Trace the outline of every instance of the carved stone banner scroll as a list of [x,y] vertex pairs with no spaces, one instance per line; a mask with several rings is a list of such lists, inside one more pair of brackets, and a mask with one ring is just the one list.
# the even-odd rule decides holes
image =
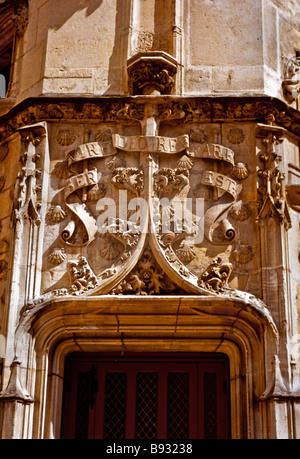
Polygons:
[[71,242],[75,229],[76,223],[72,220],[62,232],[62,239],[67,244],[77,246],[89,244],[94,238],[97,231],[96,221],[89,213],[84,203],[77,202],[69,203],[68,198],[78,190],[86,189],[97,185],[97,170],[91,170],[70,178],[67,183],[65,189],[65,204],[79,219],[84,225],[86,232],[86,236],[81,242]]
[[108,156],[116,153],[112,146],[111,142],[90,142],[92,143],[81,144],[76,150],[72,152],[68,155],[68,166],[79,161],[86,160],[98,157]]
[[122,150],[129,151],[144,151],[154,153],[173,153],[173,154],[181,152],[189,147],[189,139],[187,135],[184,135],[176,138],[172,138],[157,136],[123,136],[116,134],[113,137],[113,143],[114,147]]
[[192,157],[201,158],[212,159],[224,161],[228,163],[232,166],[234,166],[234,153],[232,150],[221,145],[211,144],[201,144],[193,142],[190,145],[190,154]]
[[227,191],[235,200],[237,196],[237,183],[231,178],[217,172],[211,171],[204,171],[202,178],[202,184],[205,185],[210,186],[216,189],[218,193],[218,197],[221,197]]

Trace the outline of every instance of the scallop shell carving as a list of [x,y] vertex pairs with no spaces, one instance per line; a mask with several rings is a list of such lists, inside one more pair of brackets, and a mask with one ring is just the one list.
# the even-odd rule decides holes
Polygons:
[[247,164],[241,163],[243,162],[238,162],[235,166],[233,170],[232,175],[235,179],[239,180],[243,180],[247,178],[249,175],[249,171],[246,165]]
[[54,249],[54,251],[49,255],[48,259],[49,263],[53,264],[54,265],[58,265],[62,263],[66,258],[67,256],[65,253],[63,248],[57,248],[59,249]]
[[230,130],[227,137],[229,141],[233,144],[239,144],[243,142],[245,138],[245,135],[242,129],[238,128],[236,128]]
[[114,156],[111,160],[106,163],[107,167],[111,170],[113,170],[121,167],[125,167],[126,165],[126,163],[124,159],[119,156]]
[[196,256],[196,253],[191,246],[190,246],[185,242],[183,242],[176,251],[176,254],[180,260],[184,263],[188,263],[192,261]]
[[65,161],[63,161],[56,163],[52,173],[53,174],[59,178],[63,179],[68,178],[69,178],[70,174],[70,173],[66,159]]
[[230,217],[234,218],[235,220],[242,221],[247,220],[251,215],[251,211],[249,207],[248,203],[241,201],[237,201],[231,208],[229,212]]
[[111,141],[112,137],[112,131],[111,133],[110,129],[104,128],[100,128],[97,132],[95,136],[95,140],[99,142],[104,142]]
[[61,207],[60,205],[53,205],[49,210],[47,214],[47,216],[51,222],[56,223],[58,223],[62,221],[66,217],[66,213],[65,212]]
[[58,143],[63,146],[67,146],[73,144],[76,138],[76,137],[74,133],[75,132],[65,129],[58,131],[57,140]]
[[189,158],[185,155],[183,155],[178,161],[176,165],[177,167],[178,168],[186,170],[191,170],[193,166],[193,163],[190,158]]
[[120,254],[121,253],[119,249],[117,244],[114,242],[108,242],[110,243],[106,244],[100,252],[100,255],[106,260],[112,260],[118,257]]
[[204,130],[200,129],[195,129],[191,131],[190,135],[190,139],[192,142],[201,143],[201,144],[205,143],[207,139],[207,135]]
[[233,258],[237,263],[241,264],[245,264],[252,260],[254,256],[254,254],[251,246],[241,245],[232,253]]

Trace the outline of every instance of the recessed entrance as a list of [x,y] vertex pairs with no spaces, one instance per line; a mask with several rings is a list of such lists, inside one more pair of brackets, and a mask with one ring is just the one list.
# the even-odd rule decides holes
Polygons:
[[173,356],[156,355],[148,356],[143,355],[127,357],[98,355],[83,356],[77,354],[69,357],[66,362],[62,432],[62,438],[84,439],[88,438],[119,439],[221,439],[230,437],[229,420],[229,375],[227,358],[223,355],[196,355],[184,354]]

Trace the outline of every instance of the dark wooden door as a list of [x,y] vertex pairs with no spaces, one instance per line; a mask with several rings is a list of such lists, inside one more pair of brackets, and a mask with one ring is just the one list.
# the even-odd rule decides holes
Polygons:
[[221,356],[194,358],[184,357],[168,359],[162,358],[125,358],[92,357],[88,358],[73,356],[67,360],[66,368],[62,432],[62,438],[147,439],[214,439],[229,438],[229,388],[227,360]]

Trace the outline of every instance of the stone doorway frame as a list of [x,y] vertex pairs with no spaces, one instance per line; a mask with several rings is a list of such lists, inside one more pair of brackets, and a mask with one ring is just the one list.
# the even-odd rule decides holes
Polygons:
[[272,433],[268,432],[268,418],[271,414],[267,408],[264,396],[268,387],[272,386],[274,375],[272,360],[277,351],[278,333],[266,309],[242,299],[206,296],[161,296],[157,297],[119,296],[108,296],[99,297],[67,298],[37,303],[21,320],[16,335],[16,351],[21,363],[19,368],[18,383],[31,398],[20,402],[20,422],[27,427],[23,430],[25,438],[60,438],[65,360],[70,353],[79,352],[131,352],[196,353],[203,352],[224,354],[229,358],[230,386],[231,435],[233,439],[260,438],[272,437]]

